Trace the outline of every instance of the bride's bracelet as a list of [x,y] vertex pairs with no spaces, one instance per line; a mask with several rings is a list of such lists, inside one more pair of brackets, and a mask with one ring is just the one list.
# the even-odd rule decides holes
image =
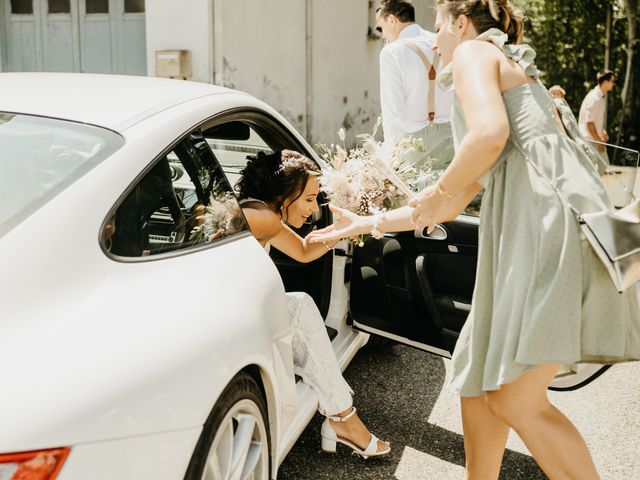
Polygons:
[[381,219],[384,215],[384,212],[379,212],[373,216],[373,224],[371,232],[371,236],[375,239],[379,239],[383,238],[384,234],[384,233],[379,230],[379,223]]

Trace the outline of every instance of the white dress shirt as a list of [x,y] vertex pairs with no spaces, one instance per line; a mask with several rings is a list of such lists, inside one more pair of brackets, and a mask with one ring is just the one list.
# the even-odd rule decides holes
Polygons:
[[[385,146],[394,145],[406,135],[420,130],[429,125],[428,110],[429,78],[424,64],[418,55],[400,41],[395,41],[385,45],[380,54],[380,93]],[[436,37],[434,33],[424,30],[416,23],[404,28],[400,34],[399,39],[409,39],[414,42],[423,50],[430,62],[434,60],[435,54],[431,49]],[[436,87],[434,123],[450,122],[453,97],[453,92]],[[438,73],[445,65],[438,64]]]
[[[604,130],[604,118],[606,101],[604,93],[600,89],[598,85],[585,96],[579,112],[579,126],[580,132],[585,138],[600,141],[603,136]],[[600,138],[593,138],[586,125],[590,122],[593,122],[595,126],[596,131]]]

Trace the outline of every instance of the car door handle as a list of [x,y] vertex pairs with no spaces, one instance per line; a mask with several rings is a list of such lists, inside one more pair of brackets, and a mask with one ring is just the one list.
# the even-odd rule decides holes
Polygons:
[[439,224],[436,224],[434,230],[428,235],[426,227],[421,229],[415,229],[414,234],[416,238],[426,239],[433,240],[446,240],[448,236],[447,232],[443,226]]

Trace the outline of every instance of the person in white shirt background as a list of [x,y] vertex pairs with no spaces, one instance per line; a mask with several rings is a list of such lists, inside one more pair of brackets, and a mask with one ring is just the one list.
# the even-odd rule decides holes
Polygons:
[[443,90],[436,85],[436,76],[444,66],[432,49],[436,37],[434,33],[424,30],[415,21],[415,11],[412,4],[405,0],[382,0],[376,14],[377,30],[381,32],[387,43],[380,52],[380,94],[385,148],[392,149],[401,139],[410,137],[423,139],[427,152],[426,157],[435,160],[433,167],[439,169],[445,169],[454,156],[450,122],[453,92]]
[[[605,129],[606,93],[610,92],[613,88],[615,83],[615,72],[607,70],[597,76],[598,85],[587,94],[582,102],[579,114],[579,124],[580,132],[585,138],[599,142],[606,143],[610,139]],[[596,147],[600,153],[604,160],[608,160],[605,146],[597,143]]]
[[566,132],[585,152],[594,165],[602,175],[606,170],[606,163],[604,163],[602,158],[594,143],[588,141],[583,136],[578,125],[578,121],[575,117],[571,108],[565,98],[566,92],[560,85],[554,85],[549,88],[549,92],[557,109]]

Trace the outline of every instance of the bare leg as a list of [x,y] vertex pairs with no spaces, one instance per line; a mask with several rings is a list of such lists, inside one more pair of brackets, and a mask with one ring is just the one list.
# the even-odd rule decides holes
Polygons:
[[548,477],[552,480],[561,479],[592,480],[600,479],[586,444],[573,424],[548,401],[547,390],[549,383],[554,377],[560,365],[542,365],[524,374],[514,381],[503,386],[500,390],[487,393],[487,404],[495,416],[501,419],[518,433],[537,462]]
[[466,463],[466,480],[494,480],[498,478],[509,430],[508,425],[496,417],[489,409],[485,395],[475,397],[461,397],[461,403]]

